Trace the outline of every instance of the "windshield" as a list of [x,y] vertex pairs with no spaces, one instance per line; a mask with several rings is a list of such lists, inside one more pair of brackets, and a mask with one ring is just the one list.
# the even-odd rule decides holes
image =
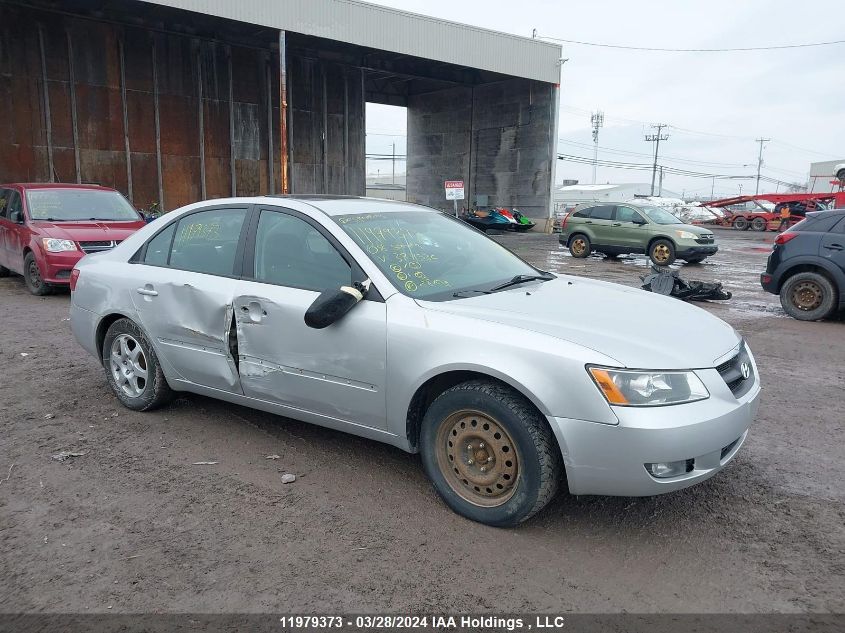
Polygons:
[[538,271],[502,246],[458,220],[444,214],[427,211],[410,211],[338,216],[334,218],[346,233],[364,250],[376,265],[404,295],[429,300],[452,299],[455,292],[486,291],[519,275],[537,275]]
[[640,207],[640,210],[653,222],[661,225],[678,224],[682,224],[682,221],[672,214],[662,208],[656,207]]
[[29,215],[32,220],[67,221],[101,220],[106,221],[141,221],[139,214],[121,194],[115,191],[84,189],[58,189],[52,188],[32,190],[26,192]]

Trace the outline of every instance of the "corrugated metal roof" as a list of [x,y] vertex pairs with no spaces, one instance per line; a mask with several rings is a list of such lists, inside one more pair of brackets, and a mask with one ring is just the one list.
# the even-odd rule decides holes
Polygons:
[[141,0],[146,2],[258,25],[454,64],[552,83],[559,83],[561,47],[556,44],[480,28],[353,0]]

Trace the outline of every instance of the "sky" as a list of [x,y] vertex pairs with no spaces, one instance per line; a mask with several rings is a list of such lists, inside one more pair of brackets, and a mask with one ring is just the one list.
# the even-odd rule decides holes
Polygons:
[[[654,145],[643,138],[655,123],[667,123],[668,139],[660,144],[660,164],[707,174],[743,176],[756,174],[760,138],[773,139],[764,144],[762,174],[786,182],[806,183],[810,162],[845,158],[845,44],[781,50],[709,53],[642,52],[564,43],[560,98],[559,153],[593,158],[590,113],[602,109],[606,118],[599,137],[599,160],[651,164]],[[826,0],[798,3],[788,0],[644,0],[523,0],[519,2],[494,0],[373,0],[373,3],[529,37],[536,27],[539,36],[629,46],[669,48],[728,48],[799,44],[845,39],[844,20],[841,1]],[[397,153],[405,153],[405,109],[367,104],[368,153],[391,153],[394,141]],[[731,195],[754,192],[754,180],[664,175],[663,188],[689,197]],[[597,167],[597,182],[651,182],[651,172]],[[592,165],[558,160],[556,172],[558,182],[565,178],[592,183]],[[368,172],[390,173],[391,161],[369,161]],[[763,183],[761,191],[773,191],[777,185]],[[405,165],[397,163],[397,174]]]

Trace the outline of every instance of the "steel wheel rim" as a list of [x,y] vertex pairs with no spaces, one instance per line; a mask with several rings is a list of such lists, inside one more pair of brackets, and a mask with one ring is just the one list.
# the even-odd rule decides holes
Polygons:
[[582,238],[578,238],[572,242],[572,249],[573,253],[580,255],[585,251],[586,247],[586,243]]
[[802,281],[795,286],[791,293],[791,299],[794,306],[800,310],[805,311],[811,311],[816,309],[821,306],[824,298],[824,291],[817,283],[810,281]]
[[479,507],[497,507],[506,503],[515,492],[519,478],[519,455],[515,445],[504,426],[492,417],[477,410],[462,410],[452,414],[443,420],[438,430],[436,441],[437,464],[449,487],[464,500]]
[[664,262],[668,260],[670,254],[668,246],[662,244],[658,244],[653,250],[654,259],[659,262]]
[[110,351],[110,370],[115,383],[122,392],[129,397],[134,398],[140,397],[144,392],[147,386],[148,366],[146,357],[138,341],[128,334],[119,334],[112,343]]
[[36,261],[32,260],[29,265],[29,275],[30,281],[33,286],[40,286],[42,281],[38,267]]

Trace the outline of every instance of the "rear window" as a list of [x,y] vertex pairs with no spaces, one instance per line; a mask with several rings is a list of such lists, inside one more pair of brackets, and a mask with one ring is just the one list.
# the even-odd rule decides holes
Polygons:
[[790,230],[793,232],[818,232],[822,233],[831,231],[844,217],[840,214],[826,214],[820,217],[808,217],[793,226]]
[[593,209],[592,207],[588,207],[590,208],[583,209],[574,213],[572,217],[577,218],[589,218]]

